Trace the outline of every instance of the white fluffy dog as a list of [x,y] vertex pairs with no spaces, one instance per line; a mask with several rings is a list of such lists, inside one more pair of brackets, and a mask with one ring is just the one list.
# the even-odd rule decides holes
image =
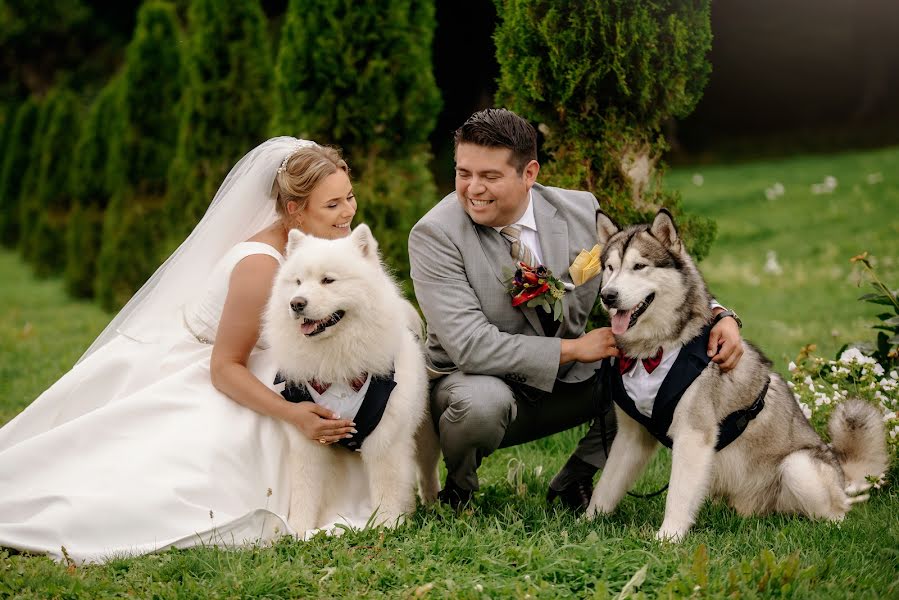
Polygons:
[[345,474],[360,470],[349,462],[361,460],[375,514],[372,523],[393,526],[415,507],[416,462],[423,501],[432,502],[438,490],[437,465],[439,446],[427,410],[427,379],[423,355],[414,331],[420,331],[420,319],[381,264],[377,243],[368,227],[362,224],[344,239],[323,240],[292,230],[289,235],[286,260],[278,272],[264,319],[263,336],[271,347],[286,383],[308,395],[306,382],[350,382],[364,374],[389,382],[392,373],[395,387],[384,392],[389,395],[380,420],[359,446],[324,445],[300,435],[300,447],[292,450],[292,481],[289,524],[299,533],[325,526],[323,516],[328,508],[339,501],[346,488]]

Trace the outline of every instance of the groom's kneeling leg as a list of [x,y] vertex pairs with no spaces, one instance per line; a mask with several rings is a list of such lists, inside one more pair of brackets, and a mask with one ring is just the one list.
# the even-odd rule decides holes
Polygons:
[[515,419],[516,405],[512,391],[500,378],[482,375],[469,375],[457,372],[438,380],[431,391],[431,410],[436,421],[448,476],[458,486],[467,490],[478,490],[477,469],[483,459],[499,447],[509,423]]

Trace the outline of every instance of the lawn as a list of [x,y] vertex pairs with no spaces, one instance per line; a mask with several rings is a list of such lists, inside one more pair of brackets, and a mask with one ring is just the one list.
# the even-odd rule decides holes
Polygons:
[[[234,551],[204,548],[113,561],[101,566],[67,567],[42,558],[0,554],[0,597],[44,598],[147,597],[167,598],[384,597],[482,598],[486,597],[549,598],[682,597],[899,598],[899,487],[894,483],[878,491],[838,525],[785,516],[743,519],[721,504],[705,504],[693,532],[680,547],[654,542],[653,533],[661,522],[665,495],[649,499],[627,497],[615,515],[589,524],[545,506],[542,498],[549,480],[574,445],[579,432],[571,431],[534,443],[501,451],[488,458],[481,470],[482,488],[472,508],[457,516],[444,508],[422,509],[398,531],[363,531],[301,543],[285,540],[271,547]],[[869,338],[874,308],[856,301],[858,275],[847,259],[865,249],[877,258],[880,274],[894,287],[899,281],[899,149],[670,172],[666,182],[682,190],[686,207],[716,219],[719,239],[701,267],[718,299],[743,315],[746,336],[762,346],[782,371],[803,344],[816,343],[827,357],[846,341]],[[74,362],[110,317],[91,304],[67,299],[59,280],[34,280],[13,253],[1,252],[0,275],[6,283],[0,291],[0,423],[10,419]],[[637,487],[642,491],[657,489],[665,480],[670,456],[661,452]],[[838,181],[831,193],[812,194],[809,187],[830,175]],[[779,276],[763,270],[768,251],[774,251],[782,272]],[[780,181],[784,194],[768,201],[764,191]]]

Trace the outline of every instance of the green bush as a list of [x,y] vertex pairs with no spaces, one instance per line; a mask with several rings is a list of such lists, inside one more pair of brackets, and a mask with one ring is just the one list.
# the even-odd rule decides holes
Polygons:
[[[151,1],[142,5],[138,15],[134,36],[127,49],[121,92],[121,122],[108,132],[108,186],[112,196],[109,207],[104,216],[101,249],[97,264],[95,291],[101,305],[108,309],[118,308],[138,289],[157,267],[165,250],[164,210],[167,173],[177,134],[179,102],[182,94],[183,61],[179,43],[180,33],[174,8],[170,3]],[[84,235],[72,240],[85,243]]]
[[427,166],[428,154],[418,153],[404,160],[396,159],[389,163],[380,160],[369,168],[365,176],[354,182],[354,190],[358,203],[358,211],[355,222],[368,224],[378,242],[380,252],[403,286],[407,296],[411,298],[413,293],[409,276],[408,233],[416,222],[430,207],[437,194],[433,178]]
[[81,126],[80,101],[72,91],[63,88],[54,91],[47,99],[48,115],[46,129],[37,141],[41,149],[33,193],[22,199],[22,206],[27,216],[22,222],[23,256],[33,267],[37,276],[46,276],[64,271],[65,236],[68,214],[71,208],[70,175],[74,160],[76,143]]
[[168,173],[169,218],[172,238],[182,239],[200,219],[231,166],[245,153],[265,139],[271,111],[272,72],[266,20],[258,0],[194,0],[188,9],[189,35],[186,56],[186,82],[176,154]]
[[37,138],[35,134],[38,118],[38,103],[30,98],[21,104],[15,114],[3,156],[2,167],[0,171],[0,242],[9,247],[13,247],[19,242],[20,226],[20,197],[24,176],[28,169],[32,146],[36,143]]
[[29,255],[30,232],[38,217],[37,206],[34,200],[37,190],[41,166],[41,158],[49,120],[54,107],[51,101],[53,97],[52,92],[49,97],[37,102],[37,116],[31,139],[27,143],[27,156],[21,176],[18,205],[18,246],[23,259]]
[[660,157],[667,147],[660,130],[666,120],[688,116],[700,99],[711,69],[707,57],[711,44],[710,0],[635,2],[628,0],[587,0],[570,7],[548,0],[495,0],[501,22],[495,35],[500,74],[497,101],[538,124],[545,137],[544,146],[551,159],[541,172],[541,181],[562,187],[590,190],[599,198],[601,207],[622,224],[649,221],[659,207],[665,206],[678,216],[678,224],[693,256],[702,259],[714,238],[714,224],[707,219],[679,214],[679,195],[661,188]]
[[370,224],[386,259],[402,279],[408,276],[406,236],[414,221],[435,201],[436,189],[427,166],[429,158],[428,137],[434,127],[441,103],[432,70],[431,49],[435,20],[433,3],[419,0],[382,0],[362,4],[344,0],[291,0],[285,19],[275,71],[276,91],[271,130],[272,134],[294,134],[342,148],[353,171],[360,213],[356,220]]
[[96,265],[101,247],[103,216],[111,195],[113,178],[118,181],[118,172],[111,173],[114,162],[110,148],[113,137],[121,138],[123,126],[121,94],[121,80],[117,77],[103,88],[91,106],[76,148],[74,166],[70,175],[70,188],[74,199],[66,234],[66,262],[64,275],[67,291],[77,297],[89,297],[93,295],[96,275]]

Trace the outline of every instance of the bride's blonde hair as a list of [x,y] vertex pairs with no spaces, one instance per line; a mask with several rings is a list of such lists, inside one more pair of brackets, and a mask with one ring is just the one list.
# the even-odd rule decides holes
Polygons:
[[286,159],[283,167],[279,169],[272,186],[272,195],[275,200],[277,212],[282,219],[288,216],[287,205],[289,201],[297,202],[300,210],[304,209],[309,196],[318,184],[328,176],[340,170],[349,174],[349,167],[336,148],[326,146],[314,145],[299,148]]

